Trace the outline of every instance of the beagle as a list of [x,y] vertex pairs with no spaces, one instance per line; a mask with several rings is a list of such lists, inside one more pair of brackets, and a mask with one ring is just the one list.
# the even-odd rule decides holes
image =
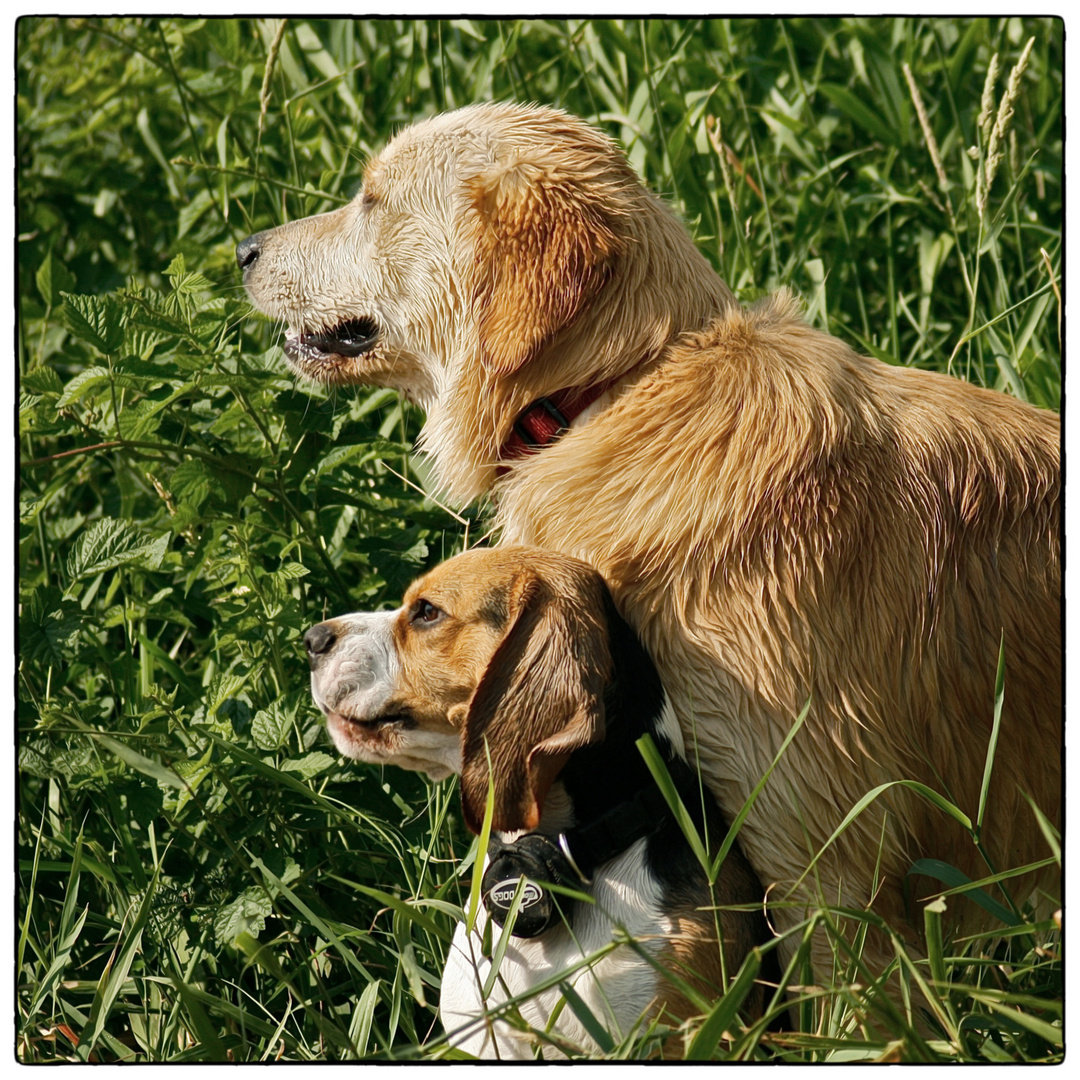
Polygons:
[[[480,1058],[529,1059],[597,1048],[574,1007],[558,1003],[574,994],[617,1039],[656,1018],[673,1025],[698,1011],[658,966],[711,997],[721,996],[753,947],[768,940],[761,886],[736,845],[730,849],[713,887],[658,787],[636,742],[650,736],[696,829],[714,855],[727,830],[719,810],[686,759],[682,736],[653,663],[617,611],[600,574],[576,560],[529,548],[475,549],[450,560],[412,584],[396,612],[350,614],[315,625],[305,634],[313,694],[339,752],[354,759],[424,771],[434,778],[460,773],[463,816],[471,832],[480,833],[491,779],[494,810],[483,888],[485,905],[471,933],[458,924],[443,975],[440,1014],[451,1043]],[[511,934],[496,974],[485,940]],[[744,1004],[747,1015],[760,1015],[765,989],[758,983]]]

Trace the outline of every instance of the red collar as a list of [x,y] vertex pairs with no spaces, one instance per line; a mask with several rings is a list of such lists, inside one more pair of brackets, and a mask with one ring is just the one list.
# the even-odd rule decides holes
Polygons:
[[511,432],[498,455],[501,462],[513,461],[539,450],[553,442],[569,428],[575,418],[599,398],[607,388],[607,384],[600,384],[583,390],[575,389],[562,390],[536,401],[520,414],[515,421]]

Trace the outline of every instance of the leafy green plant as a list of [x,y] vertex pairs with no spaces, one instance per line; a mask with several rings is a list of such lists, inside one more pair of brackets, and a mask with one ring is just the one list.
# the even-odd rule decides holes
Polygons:
[[[409,578],[482,535],[483,507],[452,514],[427,495],[426,466],[411,451],[420,418],[390,391],[325,392],[295,383],[279,358],[278,328],[251,316],[233,263],[235,242],[258,228],[339,205],[354,192],[363,160],[403,124],[434,111],[494,97],[553,102],[594,121],[620,139],[645,180],[674,203],[721,274],[745,298],[787,284],[805,296],[809,318],[886,361],[939,368],[1056,409],[1060,398],[1062,23],[1036,19],[551,20],[483,21],[22,18],[17,25],[20,531],[19,537],[18,1054],[21,1061],[245,1061],[452,1057],[435,1019],[439,974],[454,921],[467,909],[475,845],[457,820],[454,786],[344,763],[333,754],[309,698],[300,635],[324,615],[396,602]],[[941,1026],[929,1039],[867,984],[851,927],[875,922],[873,912],[839,912],[824,899],[801,926],[784,977],[799,1030],[739,1026],[735,996],[710,1004],[685,1032],[688,1057],[769,1060],[1061,1060],[1061,966],[1058,926],[1016,904],[996,940],[948,942],[933,902],[925,911],[930,956],[910,957],[897,940],[897,970],[922,985]],[[821,928],[838,943],[835,985],[814,987],[805,973],[806,940]],[[645,1057],[668,1033],[655,1027],[597,1041],[610,1057]],[[938,867],[945,904],[975,887],[994,895],[1013,867],[976,884],[953,881]]]

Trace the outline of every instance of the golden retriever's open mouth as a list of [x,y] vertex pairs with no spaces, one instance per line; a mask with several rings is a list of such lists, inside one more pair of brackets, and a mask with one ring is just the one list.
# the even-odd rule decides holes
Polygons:
[[331,363],[336,359],[347,359],[362,356],[374,347],[379,337],[379,328],[374,319],[365,317],[346,321],[329,330],[312,333],[297,332],[291,329],[287,332],[284,347],[285,354],[291,362],[302,365],[318,365]]

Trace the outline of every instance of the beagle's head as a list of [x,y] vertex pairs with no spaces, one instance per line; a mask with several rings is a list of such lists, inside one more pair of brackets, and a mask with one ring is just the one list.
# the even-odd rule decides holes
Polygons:
[[494,791],[494,828],[505,832],[537,827],[548,790],[571,753],[604,737],[603,691],[613,671],[605,614],[606,586],[598,573],[582,562],[535,549],[510,547],[472,550],[445,562],[410,586],[401,607],[394,612],[352,614],[318,624],[304,635],[312,674],[312,691],[338,751],[354,759],[424,771],[436,779],[460,772],[465,823],[476,832],[482,823],[490,778]]

